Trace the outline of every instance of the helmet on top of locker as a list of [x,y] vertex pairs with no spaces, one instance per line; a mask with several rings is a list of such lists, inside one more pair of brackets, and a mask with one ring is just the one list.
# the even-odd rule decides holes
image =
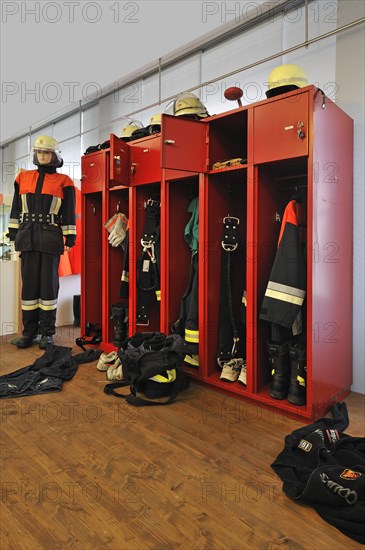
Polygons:
[[298,65],[294,64],[283,64],[273,69],[269,75],[268,88],[266,95],[268,98],[300,88],[304,87],[308,85],[307,78],[304,69]]
[[38,135],[35,141],[32,148],[33,156],[33,163],[38,166],[40,165],[39,160],[38,162],[37,152],[43,151],[52,153],[52,157],[51,160],[48,164],[48,166],[60,167],[63,165],[63,161],[60,155],[59,143],[56,139],[51,136],[43,135]]
[[125,141],[130,141],[132,133],[136,130],[143,128],[143,125],[140,121],[136,120],[130,120],[128,124],[122,128],[121,134],[121,138]]
[[153,115],[152,115],[150,119],[149,125],[146,127],[149,133],[149,134],[153,134],[158,133],[161,131],[162,113],[158,113]]
[[200,100],[195,94],[191,93],[184,93],[180,94],[166,106],[165,111],[166,114],[170,114],[176,116],[187,116],[191,118],[196,118],[196,119],[208,117],[209,114],[206,108]]

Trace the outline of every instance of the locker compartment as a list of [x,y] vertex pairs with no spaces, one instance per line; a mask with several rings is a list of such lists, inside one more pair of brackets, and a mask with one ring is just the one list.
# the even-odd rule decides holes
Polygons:
[[209,124],[209,170],[212,170],[215,163],[232,160],[232,164],[226,166],[218,167],[214,170],[225,171],[241,167],[243,164],[247,164],[247,147],[248,109],[230,114],[225,113],[225,117],[213,117]]
[[[204,300],[206,304],[206,309],[204,323],[204,334],[206,361],[204,374],[209,378],[209,382],[233,392],[241,393],[246,391],[246,387],[237,381],[233,382],[220,380],[221,370],[217,360],[220,343],[219,330],[220,302],[221,269],[222,255],[223,221],[225,217],[229,216],[238,218],[238,245],[236,250],[231,252],[231,290],[233,313],[239,341],[238,346],[239,352],[236,356],[246,359],[246,342],[245,309],[243,298],[246,287],[246,229],[247,207],[247,169],[243,169],[221,174],[210,175],[206,191],[207,196],[205,217],[207,230],[204,251],[205,275],[204,280]],[[248,374],[248,384],[250,384],[251,374]]]
[[92,193],[100,191],[104,188],[107,176],[106,155],[106,151],[101,151],[99,152],[93,153],[86,155],[81,158],[81,171],[82,193]]
[[83,227],[83,234],[85,237],[82,259],[82,266],[81,289],[82,298],[81,303],[81,334],[85,334],[86,325],[90,322],[98,325],[102,328],[102,237],[103,233],[102,218],[102,192],[97,193],[92,193],[83,195],[83,215],[82,219]]
[[[130,280],[139,280],[141,274],[145,268],[145,264],[141,259],[143,248],[141,241],[145,227],[146,217],[146,206],[151,200],[155,203],[160,204],[161,199],[160,184],[152,184],[135,187],[135,212],[134,210],[135,221],[131,220],[135,228],[135,241],[134,243],[130,234],[130,262],[134,262],[136,269],[136,279]],[[148,309],[148,324],[137,324],[137,318],[129,321],[136,323],[136,332],[143,332],[160,331],[160,302],[157,298],[156,294],[156,290],[160,290],[160,284],[157,289],[152,289],[147,292],[149,298]],[[136,310],[138,307],[138,292],[135,285],[133,289]]]
[[[304,215],[303,224],[299,230],[301,242],[301,250],[304,260],[304,278],[306,274],[308,262],[307,255],[308,232],[307,219],[307,190],[308,184],[307,159],[295,159],[264,165],[258,167],[258,207],[257,230],[257,303],[256,320],[253,325],[257,328],[257,334],[253,335],[254,343],[256,347],[256,372],[255,389],[260,396],[276,404],[280,404],[286,408],[295,410],[306,411],[310,397],[309,392],[311,375],[310,370],[310,359],[307,352],[307,404],[298,406],[290,403],[286,400],[275,399],[270,396],[271,372],[272,367],[269,361],[269,355],[267,349],[267,342],[272,341],[271,323],[260,318],[261,307],[270,276],[277,250],[283,215],[288,202],[294,198],[299,201]],[[307,338],[312,336],[307,333],[308,307],[306,298],[301,308],[303,326],[302,331],[295,336],[290,329],[284,329],[286,333],[283,340],[293,343],[299,340],[307,347]],[[288,245],[285,253],[288,263],[286,268],[290,270],[290,264],[298,261],[297,252],[293,245]]]
[[166,184],[167,207],[166,212],[166,226],[168,229],[165,235],[165,249],[167,252],[164,267],[166,271],[166,281],[165,285],[167,301],[166,305],[167,309],[165,327],[166,333],[171,333],[171,326],[178,321],[180,314],[181,301],[189,284],[190,272],[192,256],[192,252],[184,237],[185,228],[191,218],[191,214],[188,210],[191,201],[199,195],[199,176],[194,176],[183,179],[175,180],[169,180]]
[[255,163],[260,163],[303,156],[308,154],[309,123],[308,104],[309,100],[308,93],[294,94],[290,93],[279,99],[274,101],[269,101],[262,105],[254,107],[253,150]]
[[[108,317],[108,331],[106,337],[108,342],[112,343],[114,334],[114,321],[110,319],[111,313],[111,306],[118,303],[128,303],[128,294],[121,296],[121,279],[123,270],[125,266],[126,256],[126,252],[123,246],[112,247],[108,242],[107,247],[106,261],[107,265],[107,299],[108,309],[107,313]],[[129,219],[128,189],[116,190],[109,193],[108,206],[108,213],[107,217],[108,221],[115,213],[121,212]],[[129,267],[127,263],[127,271]],[[104,227],[104,232],[107,231]],[[109,236],[108,231],[106,236]]]

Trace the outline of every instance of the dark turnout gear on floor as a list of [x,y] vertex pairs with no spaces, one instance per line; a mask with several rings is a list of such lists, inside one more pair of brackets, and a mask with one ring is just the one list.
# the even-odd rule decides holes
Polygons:
[[71,349],[63,346],[49,345],[43,355],[37,359],[33,364],[20,369],[6,375],[0,376],[0,398],[26,396],[52,392],[60,391],[64,381],[71,380],[77,371],[79,364],[97,359],[97,357],[82,353],[75,355],[71,355]]
[[365,545],[365,438],[353,437],[344,432],[349,423],[346,403],[334,404],[331,410],[333,418],[322,418],[315,423],[296,430],[285,437],[285,447],[275,460],[271,466],[283,482],[283,491],[294,501],[307,504],[313,507],[323,519],[338,529],[344,534]]
[[15,242],[15,250],[21,252],[22,294],[23,337],[32,338],[38,333],[50,336],[55,333],[56,312],[59,287],[59,276],[58,269],[60,256],[64,251],[64,246],[73,247],[76,237],[75,192],[74,183],[67,175],[57,173],[55,167],[47,165],[40,165],[37,170],[22,171],[15,177],[14,192],[9,224],[9,239]]
[[75,360],[71,355],[69,348],[57,346],[49,346],[46,350],[43,356],[39,358],[31,365],[20,369],[12,373],[0,377],[0,397],[18,397],[60,391],[65,380],[69,380],[73,377],[77,370],[78,366]]

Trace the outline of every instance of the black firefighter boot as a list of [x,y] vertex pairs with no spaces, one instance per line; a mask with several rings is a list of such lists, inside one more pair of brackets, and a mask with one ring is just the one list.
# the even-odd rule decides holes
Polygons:
[[267,342],[267,351],[269,356],[269,360],[272,367],[271,373],[272,377],[270,392],[271,397],[278,399],[286,399],[289,387],[290,375],[289,346],[289,342],[276,343],[274,342]]
[[305,343],[296,343],[290,345],[289,355],[291,363],[291,368],[290,381],[288,393],[288,401],[293,404],[298,405],[306,405],[306,348]]
[[111,314],[110,319],[114,320],[114,330],[113,345],[120,348],[123,342],[127,338],[128,328],[128,309],[126,305],[122,303],[118,303],[111,306]]

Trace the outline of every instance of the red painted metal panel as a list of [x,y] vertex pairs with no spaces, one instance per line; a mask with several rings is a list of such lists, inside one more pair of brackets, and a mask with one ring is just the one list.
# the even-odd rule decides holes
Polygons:
[[169,115],[163,115],[162,120],[162,130],[161,134],[162,144],[161,167],[196,172],[205,172],[207,169],[207,132],[208,126],[205,122],[192,120],[181,117],[177,117]]
[[308,154],[308,92],[295,94],[277,100],[268,102],[264,104],[254,108],[254,123],[253,149],[254,161],[256,164],[271,161],[302,156]]
[[81,181],[81,193],[91,193],[101,191],[106,185],[106,151],[101,151],[99,152],[86,155],[81,158],[81,174],[82,172]]
[[313,104],[314,116],[313,123],[312,195],[313,211],[312,230],[313,234],[311,251],[312,273],[311,303],[312,313],[309,325],[312,331],[312,392],[314,410],[319,409],[344,395],[352,382],[352,346],[353,232],[353,120],[326,97],[325,109],[322,109],[322,95],[319,102],[315,95]]
[[161,180],[161,140],[160,136],[153,136],[131,142],[130,143],[130,154],[131,168],[130,185],[136,185],[157,182]]
[[130,175],[129,162],[129,145],[121,139],[113,134],[110,134],[110,177],[109,186],[112,186],[116,184],[129,185]]

